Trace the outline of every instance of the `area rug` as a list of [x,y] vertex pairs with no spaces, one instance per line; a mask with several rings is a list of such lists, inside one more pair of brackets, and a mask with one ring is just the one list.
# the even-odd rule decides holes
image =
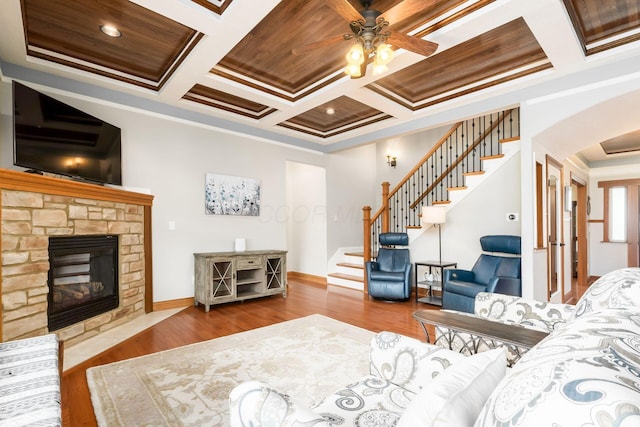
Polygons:
[[375,333],[320,315],[314,315],[149,355],[88,369],[87,376],[93,406],[99,426],[229,426],[228,399],[230,391],[239,383],[249,380],[261,380],[293,396],[306,405],[311,405],[368,373],[369,342]]

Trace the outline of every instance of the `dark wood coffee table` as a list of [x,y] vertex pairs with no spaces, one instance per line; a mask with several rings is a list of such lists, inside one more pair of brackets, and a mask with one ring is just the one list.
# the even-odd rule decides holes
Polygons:
[[483,346],[494,348],[505,345],[511,354],[510,364],[514,363],[527,351],[547,336],[547,332],[526,328],[522,326],[502,323],[459,312],[443,310],[420,310],[413,313],[413,317],[420,322],[426,335],[428,341],[430,341],[429,333],[425,325],[433,325],[436,330],[436,335],[433,340],[433,344],[441,345],[447,348],[469,354],[475,354]]

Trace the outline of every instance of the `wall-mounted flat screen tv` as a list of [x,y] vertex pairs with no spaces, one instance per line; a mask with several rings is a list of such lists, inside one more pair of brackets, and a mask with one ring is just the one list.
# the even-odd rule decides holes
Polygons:
[[121,129],[24,85],[13,81],[13,89],[14,113],[13,117],[14,129],[14,165],[37,171],[47,172],[95,182],[122,185],[121,158]]

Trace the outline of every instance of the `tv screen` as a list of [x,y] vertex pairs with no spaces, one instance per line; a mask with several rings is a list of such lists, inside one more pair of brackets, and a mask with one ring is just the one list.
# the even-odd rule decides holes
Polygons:
[[119,128],[46,95],[14,81],[13,86],[14,114],[14,165],[39,171],[48,172],[96,182],[121,185],[121,132]]

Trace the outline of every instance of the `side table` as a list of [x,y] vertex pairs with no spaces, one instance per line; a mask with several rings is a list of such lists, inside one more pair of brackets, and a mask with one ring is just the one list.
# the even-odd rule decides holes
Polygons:
[[[453,350],[455,348],[463,354],[476,354],[481,347],[493,348],[505,346],[509,352],[507,365],[511,366],[517,362],[523,354],[547,336],[548,332],[527,328],[520,325],[502,323],[470,314],[447,310],[420,310],[413,313],[413,317],[420,322],[426,335],[427,342]],[[433,325],[436,333],[431,342],[426,325]]]
[[[449,268],[457,268],[457,262],[439,261],[416,261],[415,263],[414,280],[415,294],[416,302],[421,302],[432,305],[442,306],[442,298],[434,295],[433,292],[434,288],[442,290],[442,278],[444,269]],[[426,267],[428,268],[428,273],[433,275],[433,270],[439,270],[439,280],[430,281],[424,280],[419,280],[419,266]],[[422,298],[418,298],[418,285],[424,285],[428,287],[427,296]]]

